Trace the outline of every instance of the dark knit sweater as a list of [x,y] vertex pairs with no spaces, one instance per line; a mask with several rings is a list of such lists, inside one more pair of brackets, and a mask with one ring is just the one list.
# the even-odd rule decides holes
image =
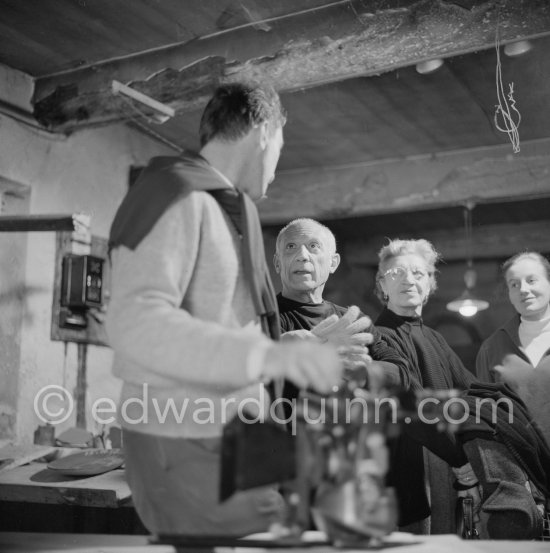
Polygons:
[[[500,384],[481,384],[465,367],[441,335],[423,324],[420,318],[401,317],[386,308],[377,320],[376,325],[384,340],[410,361],[410,374],[401,382],[404,387],[416,390],[427,388],[439,389],[454,388],[462,390],[461,397],[469,407],[469,417],[461,424],[456,436],[446,433],[435,434],[425,425],[408,425],[394,445],[392,453],[392,470],[389,478],[393,480],[404,511],[402,515],[406,521],[420,520],[414,513],[415,509],[421,512],[425,502],[423,474],[411,472],[411,465],[420,469],[422,455],[421,444],[455,467],[466,461],[462,447],[466,441],[478,437],[503,443],[530,478],[543,493],[547,494],[550,481],[550,450],[534,424],[523,402],[508,386]],[[497,402],[504,399],[509,401],[500,403],[494,417],[492,402],[486,401],[478,408],[479,400],[491,400]],[[507,407],[511,403],[513,411],[513,420],[509,421]],[[448,439],[449,443],[447,452],[445,443]]]
[[[334,314],[340,317],[346,312],[347,308],[335,304],[329,301],[323,300],[321,304],[302,303],[287,298],[278,293],[277,298],[282,333],[301,329],[310,330],[325,319]],[[388,346],[381,338],[375,327],[371,325],[366,331],[372,333],[374,338],[373,343],[368,346],[370,356],[374,360],[382,363],[389,383],[398,384],[409,371],[406,359],[398,354],[393,348]]]
[[425,388],[441,389],[466,389],[477,380],[473,374],[465,368],[461,360],[438,332],[424,325],[421,318],[402,317],[385,308],[376,321],[375,324],[383,339],[400,355],[409,361],[409,373],[404,375],[400,384],[407,389],[421,390]]
[[[385,308],[374,324],[385,342],[409,362],[409,371],[402,375],[401,385],[405,390],[419,391],[429,388],[440,390],[456,388],[465,389],[476,379],[463,365],[458,357],[439,333],[424,325],[420,318],[402,317]],[[395,486],[400,508],[399,525],[406,525],[425,518],[431,513],[424,483],[424,466],[422,445],[451,465],[460,466],[467,462],[464,452],[451,433],[437,432],[435,425],[424,425],[417,422],[404,426],[400,435],[390,443],[390,470],[388,476],[388,484]]]

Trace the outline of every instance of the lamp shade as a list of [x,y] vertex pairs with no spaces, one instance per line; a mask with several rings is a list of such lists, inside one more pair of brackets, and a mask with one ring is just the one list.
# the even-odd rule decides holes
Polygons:
[[458,298],[450,302],[446,306],[448,310],[459,313],[465,317],[470,317],[475,315],[479,311],[485,310],[489,307],[489,303],[474,296],[469,289],[466,289]]

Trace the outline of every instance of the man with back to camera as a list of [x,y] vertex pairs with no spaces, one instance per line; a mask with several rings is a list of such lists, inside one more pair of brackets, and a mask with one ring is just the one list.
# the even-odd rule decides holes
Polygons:
[[[117,211],[111,230],[112,288],[106,323],[109,341],[115,352],[113,373],[124,380],[120,402],[127,476],[136,509],[148,530],[156,534],[239,535],[265,530],[281,515],[282,499],[271,487],[239,492],[223,503],[219,503],[220,444],[223,425],[234,414],[239,401],[262,398],[263,384],[282,377],[300,387],[310,387],[324,394],[341,378],[342,363],[331,345],[305,343],[276,343],[262,332],[278,339],[277,309],[265,261],[257,212],[253,202],[263,196],[272,181],[283,143],[284,112],[277,94],[269,87],[252,84],[231,84],[218,87],[204,111],[200,125],[200,153],[152,159]],[[222,411],[229,405],[233,412]]]

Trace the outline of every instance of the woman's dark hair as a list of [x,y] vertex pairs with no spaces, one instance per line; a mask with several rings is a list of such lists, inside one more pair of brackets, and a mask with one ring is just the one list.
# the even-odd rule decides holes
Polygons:
[[229,141],[238,139],[246,135],[253,127],[266,121],[272,123],[274,129],[278,126],[283,126],[286,122],[286,114],[276,91],[270,86],[257,83],[234,83],[219,86],[208,103],[202,115],[199,132],[201,148],[215,138]]

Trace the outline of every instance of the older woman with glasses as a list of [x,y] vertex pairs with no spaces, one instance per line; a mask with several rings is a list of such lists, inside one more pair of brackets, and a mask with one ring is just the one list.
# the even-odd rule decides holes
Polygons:
[[[376,293],[386,306],[375,323],[388,344],[409,361],[410,373],[403,375],[403,385],[417,391],[426,388],[438,390],[467,389],[476,378],[463,365],[458,357],[439,333],[423,324],[421,317],[423,307],[437,287],[435,276],[435,265],[440,256],[427,240],[401,240],[397,239],[391,241],[379,251],[380,260],[376,281]],[[453,476],[448,464],[458,466],[467,464],[465,456],[456,453],[456,449],[452,444],[443,449],[442,455],[448,454],[445,462],[428,451],[424,463],[422,449],[407,432],[396,445],[398,466],[395,471],[396,487],[402,503],[410,504],[411,510],[410,516],[403,517],[406,524],[427,517],[429,511],[424,486],[424,464],[428,477],[432,517],[412,529],[416,531],[439,533],[454,532],[454,500],[456,496],[452,487]],[[475,477],[467,465],[463,470],[466,484]],[[413,477],[405,474],[410,468],[416,469]],[[399,482],[403,477],[407,482]]]
[[385,305],[385,308],[375,323],[391,345],[406,355],[411,363],[412,373],[408,385],[438,389],[447,389],[454,388],[465,389],[476,380],[473,374],[465,368],[458,357],[439,333],[423,324],[421,317],[423,308],[431,294],[436,290],[435,265],[439,259],[439,255],[427,240],[401,240],[397,239],[391,241],[379,251],[380,260],[376,280],[376,293]]
[[[392,469],[389,483],[395,485],[401,508],[402,525],[416,523],[407,529],[419,532],[443,533],[455,531],[454,508],[456,497],[472,496],[482,537],[499,539],[530,539],[540,534],[543,520],[535,500],[543,501],[550,488],[550,452],[541,435],[532,426],[530,418],[521,400],[502,384],[480,384],[440,334],[424,324],[421,317],[424,305],[436,288],[435,268],[439,255],[430,242],[423,240],[404,240],[394,239],[380,250],[376,286],[376,293],[385,306],[375,324],[383,339],[409,362],[409,370],[401,377],[401,385],[410,391],[459,389],[466,415],[457,433],[436,431],[436,426],[414,422],[407,425],[392,447]],[[507,410],[486,408],[475,410],[480,398],[494,404],[506,399],[514,416],[510,422]],[[431,517],[426,519],[429,513],[425,486],[429,489]],[[534,498],[532,492],[536,488],[544,490],[540,498]]]

